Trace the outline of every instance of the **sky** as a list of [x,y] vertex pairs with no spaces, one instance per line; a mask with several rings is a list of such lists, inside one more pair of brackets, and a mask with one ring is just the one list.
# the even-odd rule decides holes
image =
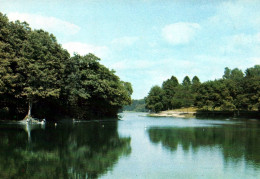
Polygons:
[[161,86],[162,82],[175,75],[181,83],[186,74],[192,79],[196,74],[202,82],[222,78],[225,67],[238,68],[244,71],[248,68],[260,63],[260,0],[241,0],[237,1],[207,0],[38,0],[0,0],[0,11],[12,21],[18,20],[28,22],[33,29],[43,29],[55,35],[58,41],[72,56],[75,52],[82,55],[92,53],[101,58],[101,63],[110,69],[114,69],[121,80],[131,82],[134,92],[131,98],[136,99],[145,98],[152,86],[157,85]]

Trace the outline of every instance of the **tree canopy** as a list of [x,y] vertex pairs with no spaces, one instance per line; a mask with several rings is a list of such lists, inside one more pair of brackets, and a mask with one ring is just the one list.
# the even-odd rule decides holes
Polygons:
[[10,22],[6,16],[0,13],[0,109],[1,115],[5,114],[16,118],[21,115],[31,115],[43,117],[49,117],[55,114],[59,114],[82,118],[88,118],[91,116],[115,116],[118,110],[123,106],[131,103],[132,85],[128,82],[121,81],[114,71],[107,68],[100,63],[100,59],[93,54],[88,54],[84,56],[77,54],[71,57],[67,51],[58,43],[54,35],[42,30],[32,30],[26,22]]
[[151,110],[155,112],[158,112],[162,110],[163,108],[163,98],[164,92],[162,88],[158,86],[153,86],[155,87],[152,87],[149,93],[149,94],[145,99],[146,104],[146,108]]
[[[159,112],[154,110],[155,104],[160,103],[164,106],[160,109],[162,110],[174,109],[184,107],[189,107],[194,106],[204,110],[212,110],[235,111],[243,110],[248,111],[253,111],[260,110],[260,65],[254,65],[256,66],[246,69],[244,74],[239,68],[230,69],[227,67],[225,68],[223,78],[212,81],[208,81],[201,83],[198,77],[194,76],[191,82],[189,77],[187,76],[184,77],[182,84],[170,85],[170,81],[173,77],[163,82],[161,92],[157,94],[150,92],[154,89],[152,88],[146,99],[146,104],[147,108],[155,112]],[[156,101],[151,99],[160,99]],[[156,88],[160,88],[159,86]]]

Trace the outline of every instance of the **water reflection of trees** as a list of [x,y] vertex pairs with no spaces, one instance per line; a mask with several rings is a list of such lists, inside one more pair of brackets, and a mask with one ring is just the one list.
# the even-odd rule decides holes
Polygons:
[[94,123],[78,124],[73,126],[67,125],[57,126],[57,129],[53,126],[46,126],[44,130],[40,128],[31,131],[31,141],[28,140],[28,137],[26,132],[18,127],[0,127],[0,178],[96,178],[101,175],[112,169],[122,155],[129,155],[131,151],[130,144],[130,138],[125,138],[119,137],[117,130],[117,122],[110,123]]
[[260,133],[259,126],[248,127],[246,126],[242,127],[236,126],[225,126],[223,127],[210,127],[204,128],[200,127],[196,128],[152,128],[148,129],[149,139],[154,143],[161,143],[163,146],[171,151],[177,150],[178,145],[181,145],[184,152],[191,150],[195,152],[202,147],[217,147],[222,150],[225,161],[227,162],[231,160],[234,162],[244,158],[246,162],[249,161],[254,163],[258,165],[260,164]]

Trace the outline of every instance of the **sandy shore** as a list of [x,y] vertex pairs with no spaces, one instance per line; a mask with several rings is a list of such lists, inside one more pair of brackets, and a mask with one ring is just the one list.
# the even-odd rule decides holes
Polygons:
[[173,111],[162,111],[158,113],[154,113],[148,114],[148,116],[157,117],[173,117],[180,118],[184,118],[195,117],[193,116],[197,113],[195,112],[189,112]]

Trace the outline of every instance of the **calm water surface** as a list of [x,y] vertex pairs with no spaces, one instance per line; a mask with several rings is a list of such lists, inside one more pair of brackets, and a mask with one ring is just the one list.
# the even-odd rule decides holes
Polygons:
[[260,178],[260,122],[255,120],[219,120],[203,119],[205,120],[191,119],[165,118],[161,117],[145,117],[145,113],[122,113],[122,120],[118,121],[109,120],[98,122],[97,121],[72,123],[68,122],[60,122],[55,127],[54,123],[47,123],[44,125],[24,125],[13,122],[0,122],[0,178],[121,178],[216,178],[230,178],[234,179],[243,178]]

